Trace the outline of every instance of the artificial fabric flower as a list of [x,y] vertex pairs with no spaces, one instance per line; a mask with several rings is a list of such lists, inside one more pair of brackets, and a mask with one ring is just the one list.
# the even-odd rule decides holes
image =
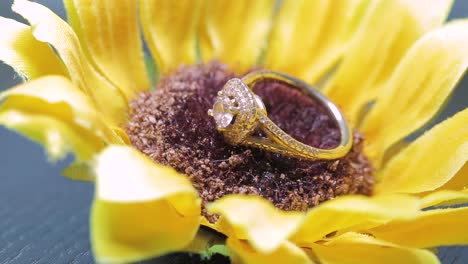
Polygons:
[[[198,228],[203,225],[227,235],[226,243],[233,261],[250,263],[439,263],[431,247],[468,244],[467,207],[440,208],[441,205],[460,204],[468,201],[468,108],[434,127],[409,145],[401,143],[404,138],[425,125],[441,108],[468,66],[468,20],[460,20],[444,24],[452,4],[451,0],[398,0],[288,1],[260,0],[256,1],[86,0],[64,0],[70,26],[43,5],[23,0],[15,0],[12,9],[28,21],[30,25],[0,17],[0,60],[12,66],[24,79],[25,83],[1,93],[0,123],[42,144],[53,161],[72,151],[77,159],[63,173],[70,178],[97,182],[91,219],[92,245],[98,262],[130,262],[196,246]],[[188,178],[172,169],[158,164],[131,146],[124,128],[128,118],[128,104],[138,93],[150,90],[150,81],[147,77],[139,25],[160,74],[169,73],[178,66],[217,59],[240,72],[255,66],[286,72],[317,86],[339,106],[354,128],[358,128],[365,136],[365,152],[376,169],[376,184],[373,196],[345,195],[323,203],[305,212],[279,210],[260,196],[227,195],[207,206],[208,211],[221,217],[213,224],[201,216],[201,199]],[[376,102],[368,109],[369,102]]]

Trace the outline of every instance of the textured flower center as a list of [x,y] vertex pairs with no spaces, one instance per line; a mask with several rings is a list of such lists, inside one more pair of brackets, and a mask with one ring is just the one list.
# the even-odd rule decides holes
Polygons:
[[[131,119],[127,126],[127,131],[134,146],[157,162],[172,167],[188,176],[199,193],[204,205],[225,195],[233,193],[259,195],[269,200],[277,207],[284,210],[305,210],[325,201],[341,195],[352,194],[371,195],[373,186],[373,172],[371,164],[362,152],[362,137],[358,132],[354,132],[354,144],[352,150],[342,159],[327,161],[320,160],[314,161],[297,159],[262,150],[227,144],[222,135],[216,128],[216,123],[228,126],[232,122],[233,116],[226,102],[216,101],[216,96],[227,80],[236,76],[225,66],[216,62],[194,66],[183,67],[160,81],[153,92],[142,94],[131,103]],[[255,93],[263,100],[269,116],[275,123],[297,140],[319,148],[332,148],[340,142],[340,134],[336,124],[323,107],[312,99],[284,84],[272,81],[264,81],[254,88]],[[213,118],[207,114],[207,110],[213,108]],[[203,213],[211,221],[214,217]]]

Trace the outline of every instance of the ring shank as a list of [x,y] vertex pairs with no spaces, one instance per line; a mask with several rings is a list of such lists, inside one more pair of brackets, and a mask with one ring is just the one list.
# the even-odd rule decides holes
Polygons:
[[351,130],[342,114],[336,106],[324,95],[319,91],[310,86],[306,83],[300,80],[286,74],[270,71],[256,71],[245,76],[241,79],[249,88],[253,92],[253,88],[256,83],[268,79],[277,80],[289,84],[290,86],[315,99],[325,106],[328,112],[336,120],[341,136],[340,143],[334,149],[321,149],[312,147],[297,140],[290,136],[267,117],[266,113],[258,113],[259,117],[260,127],[267,134],[267,138],[263,138],[252,136],[247,137],[244,141],[243,144],[301,158],[314,159],[337,159],[342,157],[348,153],[352,146],[352,141]]

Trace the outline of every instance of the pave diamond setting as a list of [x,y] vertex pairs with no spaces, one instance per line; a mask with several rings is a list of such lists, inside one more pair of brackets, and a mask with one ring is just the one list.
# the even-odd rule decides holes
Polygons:
[[[208,114],[214,117],[217,128],[224,136],[226,141],[231,144],[239,144],[251,146],[286,155],[298,158],[314,159],[337,159],[347,154],[352,146],[352,132],[339,110],[331,101],[318,91],[304,82],[288,75],[271,71],[259,71],[248,74],[241,79],[233,78],[226,83],[221,91],[219,91],[213,109],[209,110]],[[335,149],[318,149],[298,141],[285,132],[268,117],[265,106],[262,101],[249,87],[253,87],[256,83],[266,79],[272,79],[284,82],[301,91],[317,99],[327,107],[330,114],[333,115],[337,122],[341,133],[341,142]],[[265,136],[252,135],[257,128],[263,132]]]
[[218,130],[222,131],[227,141],[232,144],[239,144],[256,129],[256,112],[257,114],[255,95],[250,90],[248,86],[238,78],[234,78],[229,80],[219,92],[212,109],[208,110],[208,114],[214,118]]

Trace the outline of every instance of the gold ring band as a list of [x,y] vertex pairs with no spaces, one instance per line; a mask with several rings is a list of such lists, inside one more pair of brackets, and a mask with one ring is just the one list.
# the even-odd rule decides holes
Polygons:
[[[230,79],[219,92],[212,109],[208,110],[208,114],[214,117],[218,131],[222,132],[226,141],[231,144],[239,144],[259,148],[293,157],[316,160],[321,159],[327,160],[340,158],[347,154],[351,148],[352,144],[351,130],[343,116],[337,107],[325,96],[320,92],[302,81],[286,74],[270,71],[256,71],[245,76],[241,79],[237,78]],[[265,107],[261,99],[252,90],[255,84],[266,79],[271,79],[283,82],[311,97],[325,106],[328,112],[335,120],[339,128],[341,137],[340,142],[334,149],[321,149],[312,147],[297,140],[289,135],[268,118]],[[257,129],[261,129],[266,135],[266,137],[261,137],[252,135]]]

